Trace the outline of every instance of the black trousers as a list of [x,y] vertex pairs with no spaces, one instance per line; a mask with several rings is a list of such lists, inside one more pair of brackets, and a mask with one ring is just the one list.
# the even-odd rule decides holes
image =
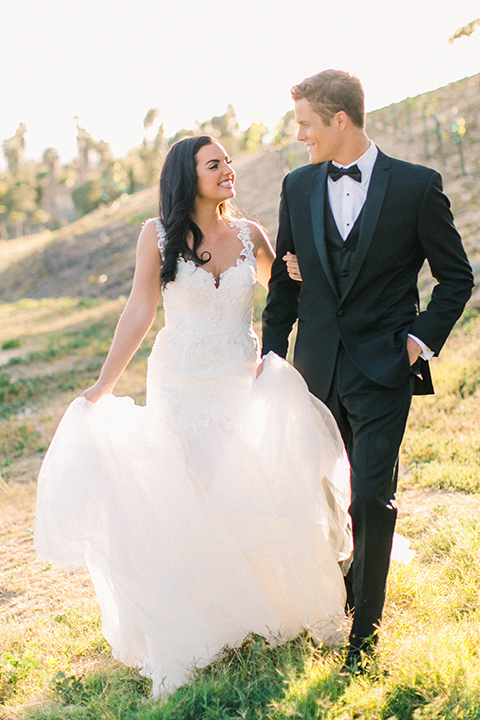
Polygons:
[[348,606],[355,611],[350,639],[351,644],[361,646],[363,640],[371,636],[379,625],[383,609],[393,536],[397,513],[395,497],[398,473],[398,456],[410,408],[413,386],[413,374],[398,388],[390,389],[376,384],[363,375],[349,357],[344,348],[340,346],[332,387],[325,402],[336,419],[346,447],[351,466],[352,498],[350,512],[352,518],[354,546],[353,562],[346,579]]

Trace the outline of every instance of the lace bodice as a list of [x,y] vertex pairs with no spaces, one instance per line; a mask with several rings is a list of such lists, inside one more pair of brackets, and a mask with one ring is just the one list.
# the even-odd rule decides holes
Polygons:
[[[253,298],[256,281],[256,262],[249,224],[244,220],[235,220],[229,224],[237,228],[241,247],[236,264],[222,272],[218,279],[211,273],[192,261],[179,258],[175,280],[167,284],[163,292],[165,326],[158,336],[149,363],[149,375],[156,370],[164,377],[167,371],[169,375],[184,374],[207,376],[220,372],[238,372],[238,366],[259,361],[259,341],[252,327]],[[165,241],[165,231],[158,217],[156,221],[159,248],[162,253]]]
[[[237,220],[228,224],[238,228],[238,237],[243,246],[236,264],[222,272],[217,281],[212,273],[197,265],[191,260],[179,259],[175,281],[168,283],[163,292],[163,300],[165,316],[165,327],[193,335],[217,335],[221,333],[229,333],[248,332],[251,326],[254,290],[256,279],[256,260],[253,252],[254,246],[251,238],[250,227],[245,220]],[[165,241],[165,230],[157,217],[158,246],[162,253]]]

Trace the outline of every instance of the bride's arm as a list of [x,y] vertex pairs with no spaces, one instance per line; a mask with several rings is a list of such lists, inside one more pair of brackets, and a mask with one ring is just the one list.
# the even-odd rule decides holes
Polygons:
[[275,252],[268,237],[262,228],[258,224],[251,222],[252,234],[252,238],[255,248],[255,252],[257,263],[257,280],[264,288],[268,289],[268,284],[270,277],[272,264],[275,257]]
[[[268,284],[270,279],[272,263],[275,258],[275,252],[265,232],[256,224],[252,222],[252,238],[255,244],[257,264],[257,280],[264,288],[268,289]],[[296,255],[288,253],[283,258],[286,263],[288,272],[291,278],[297,280],[302,280]],[[256,376],[259,377],[263,370],[263,361],[258,365]]]
[[126,305],[117,325],[112,343],[99,377],[95,384],[81,394],[93,403],[104,395],[111,392],[150,328],[155,317],[161,289],[160,275],[161,259],[157,244],[158,240],[154,221],[149,221],[143,228],[140,234],[137,246],[135,270],[132,289]]
[[[257,270],[257,280],[264,288],[268,289],[268,284],[270,279],[272,263],[275,257],[275,252],[268,237],[263,230],[263,229],[254,223],[252,223],[252,237],[256,248]],[[282,258],[286,263],[288,273],[292,279],[299,281],[302,280],[296,255],[288,253]]]

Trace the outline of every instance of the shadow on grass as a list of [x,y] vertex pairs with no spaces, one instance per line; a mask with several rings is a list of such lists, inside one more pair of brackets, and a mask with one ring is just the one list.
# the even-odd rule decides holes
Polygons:
[[338,674],[329,672],[319,681],[310,681],[307,676],[309,666],[317,659],[329,659],[331,651],[313,651],[306,632],[294,640],[272,648],[262,637],[250,635],[240,648],[227,651],[220,660],[203,670],[197,671],[191,683],[168,698],[157,708],[140,717],[145,720],[228,720],[235,718],[246,720],[292,718],[292,705],[300,711],[299,717],[314,717],[309,714],[310,708],[314,709],[318,718],[318,696],[329,697],[329,703],[334,702],[344,691],[344,685],[338,682]]
[[381,717],[386,719],[393,717],[402,718],[402,720],[413,720],[415,711],[420,709],[429,703],[421,688],[414,686],[405,684],[401,684],[394,687],[388,694],[385,701],[385,705]]
[[[292,707],[298,708],[303,718],[320,717],[318,699],[332,707],[345,690],[346,684],[338,681],[338,673],[329,671],[328,664],[333,651],[313,650],[305,633],[292,641],[272,648],[261,636],[249,635],[240,648],[226,650],[218,661],[212,663],[206,668],[193,671],[191,682],[163,700],[152,700],[150,694],[151,682],[138,676],[137,672],[121,666],[106,671],[73,676],[57,673],[51,683],[51,702],[30,710],[23,716],[26,720],[95,720],[102,718],[125,720],[244,720],[278,720],[292,716]],[[323,677],[317,680],[308,678],[312,663],[319,663],[324,669]]]
[[106,719],[131,720],[145,718],[144,711],[155,706],[150,697],[151,682],[138,675],[136,671],[120,666],[116,668],[79,675],[68,675],[58,671],[50,683],[49,697],[24,712],[20,717],[24,720],[95,720]]
[[412,676],[411,682],[397,681],[383,671],[380,665],[370,675],[359,677],[342,677],[338,671],[340,659],[337,651],[313,649],[307,635],[303,634],[292,641],[272,648],[263,638],[253,635],[248,637],[240,648],[225,651],[219,660],[204,669],[194,671],[189,684],[162,700],[152,700],[151,695],[151,682],[139,676],[137,672],[119,664],[104,670],[75,676],[58,673],[51,682],[51,700],[28,710],[21,717],[25,720],[205,720],[285,720],[296,717],[306,720],[329,720],[333,718],[364,718],[413,720],[419,712],[428,720],[439,717],[454,720],[460,708],[467,713],[460,716],[472,720],[478,718],[479,704],[467,695],[462,697],[461,683],[449,688],[431,681],[430,675]]

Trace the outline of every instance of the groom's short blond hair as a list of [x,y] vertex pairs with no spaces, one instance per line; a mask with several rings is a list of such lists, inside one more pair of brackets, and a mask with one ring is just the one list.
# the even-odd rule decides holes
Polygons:
[[364,91],[359,79],[343,71],[330,69],[307,78],[292,88],[291,95],[294,100],[307,99],[316,113],[320,116],[326,125],[330,125],[331,118],[339,111],[344,111],[356,126],[363,128],[365,123]]

